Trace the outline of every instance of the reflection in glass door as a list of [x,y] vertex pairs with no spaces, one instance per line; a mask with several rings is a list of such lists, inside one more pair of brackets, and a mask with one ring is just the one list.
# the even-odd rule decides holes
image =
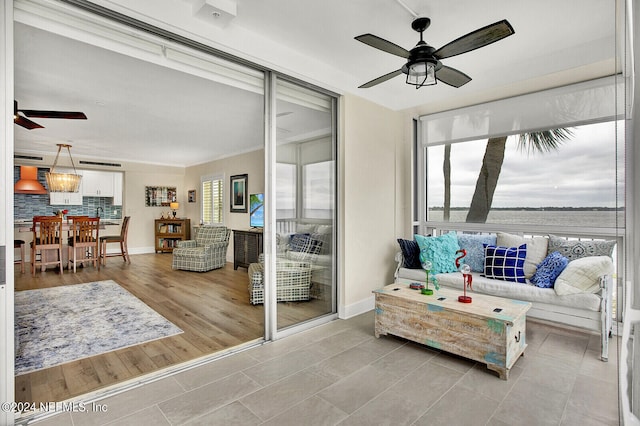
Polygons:
[[336,231],[335,102],[333,97],[278,78],[276,86],[276,149],[275,181],[276,225],[275,279],[277,326],[280,330],[336,312]]

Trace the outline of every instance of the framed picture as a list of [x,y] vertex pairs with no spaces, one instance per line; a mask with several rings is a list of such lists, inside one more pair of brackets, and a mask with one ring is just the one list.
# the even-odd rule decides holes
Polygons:
[[176,201],[176,187],[152,186],[145,186],[145,206],[169,206],[171,202]]
[[231,176],[230,181],[230,192],[231,196],[230,209],[231,212],[235,212],[246,213],[248,210],[248,204],[247,183],[248,177],[247,173],[242,175],[237,175]]
[[191,203],[195,203],[196,201],[196,190],[188,190],[188,202]]

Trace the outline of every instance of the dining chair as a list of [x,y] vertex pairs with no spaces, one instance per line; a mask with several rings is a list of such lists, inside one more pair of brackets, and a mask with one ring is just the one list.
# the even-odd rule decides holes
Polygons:
[[20,260],[16,259],[14,260],[14,264],[20,264],[21,268],[21,273],[25,273],[25,241],[23,240],[14,240],[14,249],[20,249]]
[[[100,269],[99,246],[99,227],[100,217],[90,217],[83,216],[73,218],[70,224],[70,236],[68,242],[68,267],[70,271],[73,263],[73,272],[76,273],[76,268],[78,263],[92,262],[94,266]],[[78,251],[80,251],[82,257],[78,258]]]
[[[123,220],[120,235],[109,235],[100,237],[100,256],[104,265],[106,265],[106,258],[109,257],[122,256],[124,262],[130,263],[130,258],[128,252],[127,239],[130,216],[126,216]],[[107,243],[119,243],[120,247],[120,252],[107,253]]]
[[[43,268],[47,265],[54,264],[58,264],[61,275],[63,272],[62,242],[61,236],[62,226],[62,217],[56,216],[34,216],[32,225],[33,239],[31,243],[31,265],[32,273],[35,277],[36,264],[39,264]],[[48,255],[49,251],[57,251],[57,259],[50,259]],[[37,254],[40,254],[40,261],[37,260]]]

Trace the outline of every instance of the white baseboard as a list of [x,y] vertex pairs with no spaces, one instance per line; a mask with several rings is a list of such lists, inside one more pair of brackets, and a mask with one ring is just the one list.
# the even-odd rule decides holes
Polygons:
[[347,306],[341,305],[338,309],[338,315],[340,319],[348,319],[355,316],[368,312],[374,309],[375,305],[375,296],[372,296]]
[[[129,249],[128,251],[130,255],[139,254],[151,254],[155,253],[155,248],[152,246],[148,247],[144,247],[130,248]],[[119,249],[115,251],[118,253]],[[109,252],[109,250],[106,251]]]

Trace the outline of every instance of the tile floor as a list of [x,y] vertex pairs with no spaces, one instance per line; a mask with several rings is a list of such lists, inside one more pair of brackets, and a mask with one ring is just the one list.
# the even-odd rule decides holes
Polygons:
[[609,363],[600,362],[598,337],[531,321],[527,325],[528,348],[513,368],[508,381],[503,381],[482,365],[389,336],[376,339],[373,335],[373,312],[347,320],[340,320],[173,375],[100,401],[107,409],[106,413],[66,413],[42,420],[40,425],[297,425],[613,425],[618,425],[617,340],[612,338]]

